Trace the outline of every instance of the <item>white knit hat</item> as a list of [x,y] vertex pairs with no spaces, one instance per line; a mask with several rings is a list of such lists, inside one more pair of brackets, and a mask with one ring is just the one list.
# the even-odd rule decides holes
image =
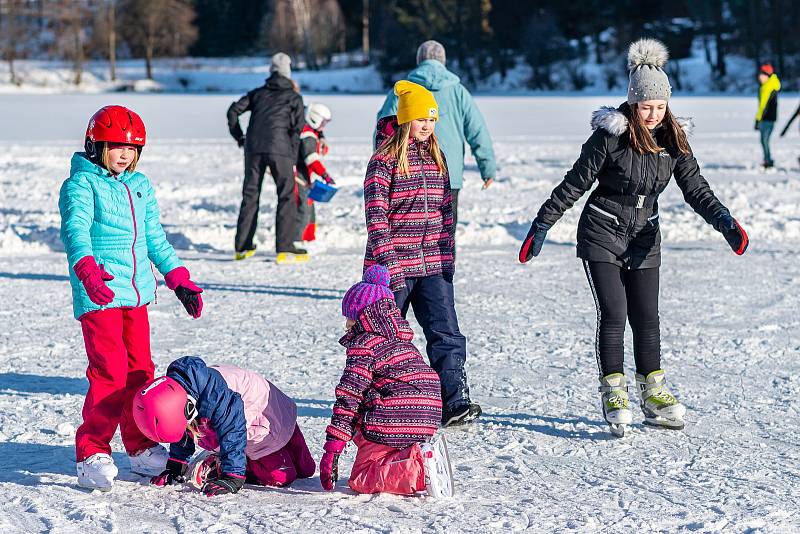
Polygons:
[[417,54],[417,64],[429,59],[436,60],[443,64],[446,64],[446,54],[444,46],[436,40],[429,40],[424,42],[418,47]]
[[271,57],[270,73],[277,73],[287,78],[291,78],[291,58],[286,54],[282,52],[278,52]]

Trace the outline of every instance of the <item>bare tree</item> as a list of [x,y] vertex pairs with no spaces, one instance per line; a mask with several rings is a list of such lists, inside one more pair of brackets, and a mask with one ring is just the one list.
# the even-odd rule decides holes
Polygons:
[[143,55],[146,63],[146,77],[153,80],[152,65],[154,57],[166,55],[175,56],[185,54],[197,38],[197,29],[194,24],[195,12],[189,0],[121,0],[120,5],[120,32],[134,53]]
[[29,51],[28,49],[31,42],[33,13],[29,10],[26,0],[0,0],[0,52],[3,60],[9,64],[10,83],[17,85],[22,82],[17,76],[15,68],[15,61],[25,57]]
[[323,57],[326,62],[334,51],[344,51],[345,22],[341,9],[336,0],[273,0],[271,7],[262,21],[262,40],[268,49],[275,51],[280,50],[293,54],[302,54],[309,66],[313,68],[318,67],[318,58]]
[[75,85],[81,85],[83,71],[86,58],[86,48],[88,43],[87,28],[90,28],[89,22],[92,15],[92,0],[67,0],[60,2],[49,2],[47,15],[54,33],[54,40],[53,44],[56,54],[67,59],[73,63]]

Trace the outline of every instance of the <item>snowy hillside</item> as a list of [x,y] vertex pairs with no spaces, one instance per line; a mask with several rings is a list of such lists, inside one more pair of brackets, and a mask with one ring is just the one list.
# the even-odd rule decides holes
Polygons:
[[[282,269],[273,262],[275,187],[265,180],[258,235],[259,254],[244,262],[233,262],[231,249],[241,194],[242,154],[227,134],[224,111],[236,95],[0,95],[0,147],[0,478],[0,527],[5,532],[412,532],[605,531],[792,532],[800,531],[800,452],[795,439],[800,433],[800,317],[800,214],[800,140],[796,129],[772,143],[779,171],[765,175],[759,171],[760,149],[752,126],[755,98],[677,97],[670,106],[678,116],[693,116],[697,127],[691,142],[708,182],[750,233],[752,246],[743,258],[733,255],[720,235],[693,213],[673,183],[659,201],[664,245],[661,290],[662,351],[668,378],[689,409],[685,432],[644,428],[637,409],[629,438],[613,439],[602,421],[598,399],[594,349],[595,306],[573,246],[580,205],[554,227],[540,257],[523,267],[516,262],[517,249],[536,209],[571,165],[588,135],[589,116],[600,105],[618,105],[622,97],[482,97],[477,100],[494,137],[500,170],[494,187],[482,192],[475,163],[470,159],[460,200],[456,300],[462,330],[468,339],[468,373],[474,400],[482,404],[486,416],[469,429],[448,431],[458,494],[451,502],[387,496],[355,496],[345,483],[355,451],[349,446],[341,463],[342,479],[334,493],[323,493],[316,477],[284,490],[248,487],[237,495],[211,499],[175,488],[157,490],[130,472],[119,438],[113,444],[121,475],[112,493],[90,493],[75,487],[74,436],[87,383],[83,375],[86,363],[79,323],[73,321],[66,263],[59,237],[58,191],[91,113],[105,103],[125,104],[139,111],[148,126],[148,143],[140,167],[154,183],[166,232],[205,293],[204,317],[191,322],[171,292],[163,287],[150,311],[153,355],[159,372],[180,355],[199,354],[209,362],[232,363],[261,372],[298,402],[300,424],[318,461],[345,351],[336,343],[343,330],[339,299],[359,277],[365,239],[361,188],[379,96],[319,96],[334,112],[328,168],[342,188],[332,203],[318,207],[321,238],[309,265]],[[781,105],[781,126],[796,104],[787,98]],[[421,350],[425,342],[412,319]]]
[[[261,84],[268,74],[268,59],[256,57],[224,58],[160,58],[154,61],[153,80],[146,80],[144,59],[118,61],[117,80],[111,82],[108,63],[104,61],[91,61],[86,64],[81,86],[74,85],[74,74],[70,63],[55,61],[22,60],[15,63],[17,75],[23,81],[18,85],[9,84],[10,76],[7,63],[0,63],[0,93],[92,93],[117,91],[139,92],[243,93]],[[754,93],[757,87],[753,62],[741,56],[729,55],[726,59],[728,75],[715,84],[701,37],[694,40],[690,57],[671,61],[668,70],[676,90],[682,94],[730,93],[739,95]],[[618,92],[627,86],[627,74],[623,56],[618,56],[602,64],[583,59],[559,62],[550,66],[552,80],[557,92],[575,92],[589,94],[602,94]],[[316,71],[295,70],[293,75],[305,92],[380,93],[384,91],[382,77],[374,65],[359,67],[333,68]],[[482,93],[530,94],[531,67],[519,56],[516,65],[503,75],[497,72],[471,83],[464,75],[463,80]],[[591,43],[586,52],[592,58],[594,53]],[[460,73],[457,65],[448,62],[449,67]],[[784,89],[791,88],[791,82]]]

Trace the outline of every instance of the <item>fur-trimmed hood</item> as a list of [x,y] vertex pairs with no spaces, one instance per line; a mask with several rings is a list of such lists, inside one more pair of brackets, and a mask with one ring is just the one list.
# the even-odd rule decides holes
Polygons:
[[[620,136],[626,132],[628,128],[628,119],[620,109],[609,106],[604,106],[593,112],[590,123],[592,130],[602,129],[615,136]],[[682,117],[676,117],[677,122],[688,136],[692,134],[694,128],[694,124],[692,118]]]

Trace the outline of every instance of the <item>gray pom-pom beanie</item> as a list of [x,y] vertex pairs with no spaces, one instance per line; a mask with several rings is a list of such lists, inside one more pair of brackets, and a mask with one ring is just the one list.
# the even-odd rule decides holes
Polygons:
[[287,78],[291,78],[291,58],[286,54],[282,52],[278,52],[271,57],[270,73],[277,73]]
[[654,39],[641,39],[631,44],[628,53],[628,66],[630,73],[627,103],[632,104],[650,100],[669,100],[671,96],[671,87],[668,77],[663,68],[668,59],[668,50],[662,42]]

